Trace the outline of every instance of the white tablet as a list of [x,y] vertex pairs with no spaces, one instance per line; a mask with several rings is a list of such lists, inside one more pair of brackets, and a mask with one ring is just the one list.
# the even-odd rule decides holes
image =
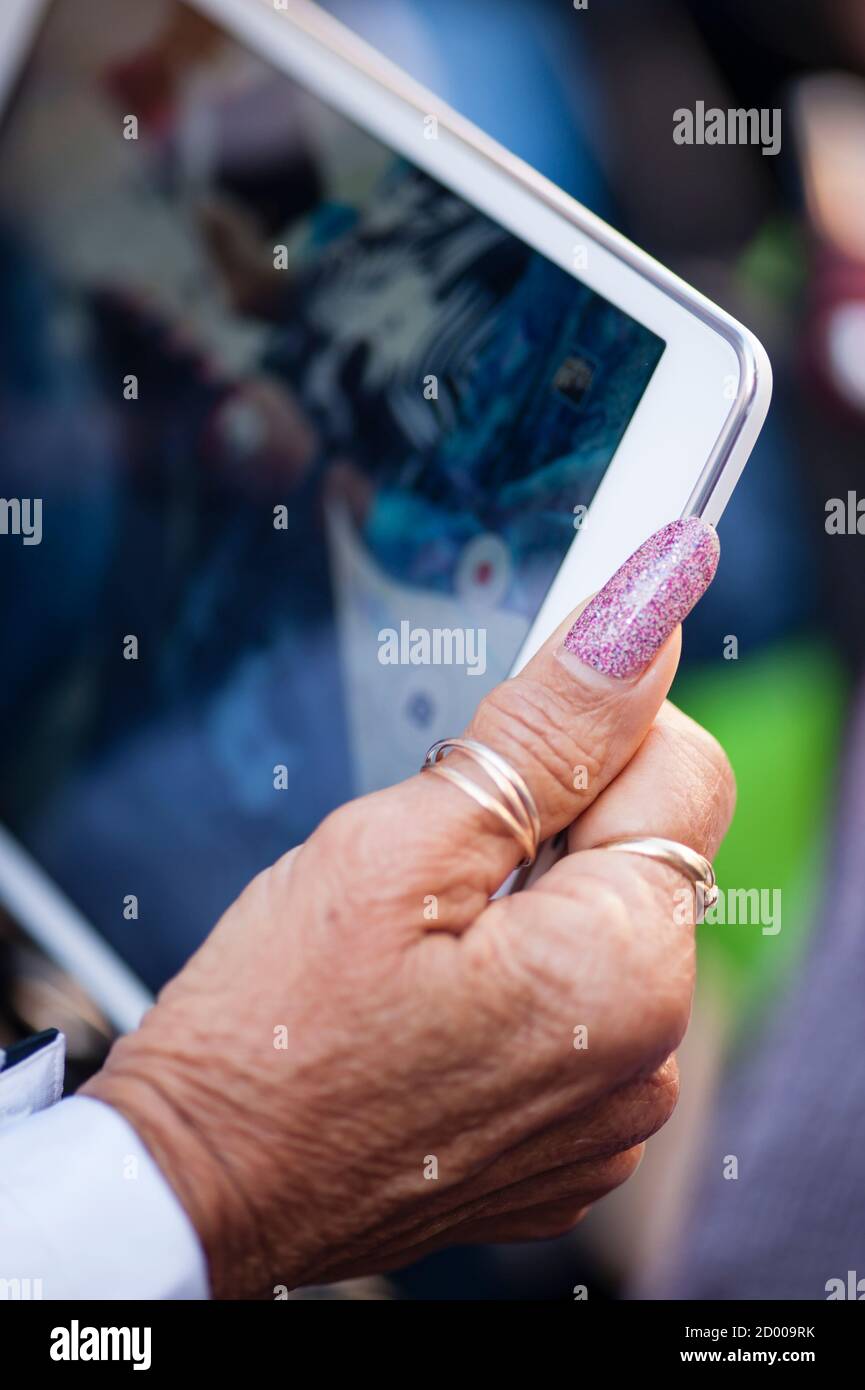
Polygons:
[[746,330],[304,0],[4,0],[0,21],[0,301],[6,345],[0,357],[0,568],[4,582],[0,771],[0,898],[121,1027],[133,1026],[152,992],[179,967],[242,886],[342,801],[412,772],[433,740],[460,731],[484,690],[516,668],[563,617],[661,523],[692,512],[717,521],[761,427],[772,389],[766,353]]

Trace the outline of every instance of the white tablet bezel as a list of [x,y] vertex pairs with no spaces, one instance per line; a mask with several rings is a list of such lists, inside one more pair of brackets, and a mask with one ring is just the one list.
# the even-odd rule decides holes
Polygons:
[[[516,671],[582,596],[595,590],[644,538],[673,517],[695,513],[716,523],[765,420],[771,393],[771,370],[763,347],[745,328],[444,104],[309,0],[186,0],[330,104],[662,338],[667,346],[515,663]],[[134,1026],[149,997],[116,955],[70,906],[62,923],[64,898],[46,879],[38,886],[39,868],[5,833],[0,836],[0,896],[51,953],[73,972],[120,1028]],[[6,0],[0,18],[0,105],[4,102],[48,0]]]

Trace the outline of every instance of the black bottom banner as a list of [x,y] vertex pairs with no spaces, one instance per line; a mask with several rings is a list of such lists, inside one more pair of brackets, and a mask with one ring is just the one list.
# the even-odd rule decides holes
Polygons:
[[[616,1303],[581,1300],[556,1304],[441,1302],[431,1305],[382,1300],[364,1315],[356,1300],[339,1309],[332,1299],[290,1298],[272,1303],[59,1303],[19,1300],[0,1301],[3,1358],[15,1356],[16,1384],[26,1388],[31,1374],[98,1376],[100,1370],[157,1375],[181,1369],[267,1378],[280,1366],[286,1375],[332,1373],[343,1358],[358,1370],[367,1365],[385,1380],[384,1358],[391,1358],[392,1375],[430,1377],[440,1357],[443,1371],[451,1375],[458,1362],[516,1376],[525,1370],[534,1380],[562,1354],[575,1375],[589,1370],[662,1372],[676,1368],[759,1366],[772,1370],[793,1365],[817,1368],[823,1375],[855,1365],[862,1315],[837,1303]],[[411,1347],[416,1347],[418,1366],[411,1366]]]

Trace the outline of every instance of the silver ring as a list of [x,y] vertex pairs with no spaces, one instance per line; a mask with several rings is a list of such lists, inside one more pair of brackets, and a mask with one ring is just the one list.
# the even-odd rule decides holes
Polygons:
[[642,837],[628,837],[607,842],[594,848],[641,855],[655,859],[682,873],[697,887],[702,887],[702,908],[707,909],[717,901],[718,893],[714,868],[707,858],[683,843],[661,837],[646,836]]
[[[541,821],[534,798],[526,782],[504,757],[477,740],[460,738],[438,740],[427,752],[421,771],[431,771],[452,782],[484,808],[498,817],[525,851],[521,867],[527,867],[535,861],[541,834]],[[504,803],[457,769],[445,766],[443,760],[449,751],[460,751],[479,764],[504,799]]]

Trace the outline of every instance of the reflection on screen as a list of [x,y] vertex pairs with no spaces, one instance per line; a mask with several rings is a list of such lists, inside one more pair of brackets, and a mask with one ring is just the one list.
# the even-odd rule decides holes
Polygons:
[[574,514],[590,502],[664,349],[659,339],[340,117],[182,4],[138,0],[117,26],[114,0],[65,0],[51,9],[3,126],[0,153],[0,466],[3,497],[42,499],[41,544],[0,536],[3,726],[1,816],[151,986],[176,969],[251,875],[299,840],[338,802],[413,771],[434,738],[457,732],[485,689],[506,674],[574,534]]

